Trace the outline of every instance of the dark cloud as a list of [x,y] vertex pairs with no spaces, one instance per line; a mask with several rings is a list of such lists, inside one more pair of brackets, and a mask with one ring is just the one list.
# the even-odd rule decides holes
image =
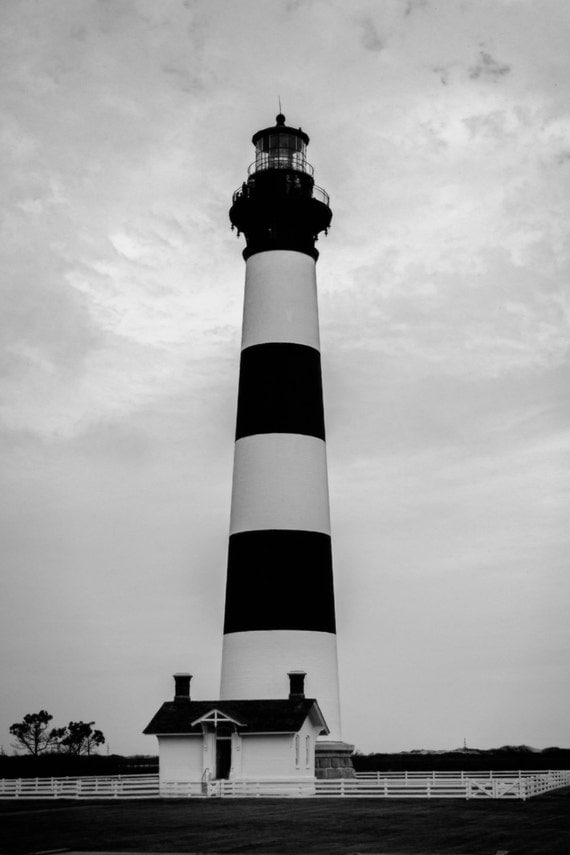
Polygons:
[[443,85],[447,85],[449,82],[449,69],[442,66],[436,66],[431,70],[439,76],[440,80]]
[[556,160],[559,165],[561,165],[570,162],[570,150],[565,150],[558,153]]
[[286,0],[285,7],[285,11],[288,13],[295,13],[303,4],[305,0]]
[[499,62],[492,57],[488,52],[481,50],[479,54],[478,62],[469,68],[469,77],[472,79],[477,79],[481,77],[485,77],[496,80],[508,74],[511,70],[511,66]]
[[362,34],[361,37],[361,42],[365,49],[375,52],[380,52],[383,48],[383,43],[379,36],[377,29],[371,18],[366,18],[361,21]]
[[425,8],[427,5],[427,0],[408,0],[404,13],[404,17],[408,16],[418,9]]

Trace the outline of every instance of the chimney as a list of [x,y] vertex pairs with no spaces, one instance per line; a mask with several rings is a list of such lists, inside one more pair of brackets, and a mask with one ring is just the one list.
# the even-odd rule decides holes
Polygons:
[[175,683],[175,688],[174,701],[178,702],[181,701],[190,701],[190,682],[192,678],[192,675],[188,673],[177,673],[173,675]]
[[300,700],[305,698],[304,689],[304,681],[307,673],[303,671],[289,671],[288,675],[290,682],[290,687],[289,700]]

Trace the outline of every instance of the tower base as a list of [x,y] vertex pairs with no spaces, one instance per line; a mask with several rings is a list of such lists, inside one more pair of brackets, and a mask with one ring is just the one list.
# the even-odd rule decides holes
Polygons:
[[340,741],[317,741],[315,748],[315,778],[322,779],[356,778],[351,756],[354,751],[354,746]]

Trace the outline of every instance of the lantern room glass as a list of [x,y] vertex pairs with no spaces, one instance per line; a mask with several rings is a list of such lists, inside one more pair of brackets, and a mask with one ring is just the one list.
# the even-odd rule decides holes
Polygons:
[[309,171],[306,159],[306,145],[299,135],[288,132],[277,132],[273,131],[260,137],[256,142],[256,149],[255,172],[270,169],[290,169],[303,172]]

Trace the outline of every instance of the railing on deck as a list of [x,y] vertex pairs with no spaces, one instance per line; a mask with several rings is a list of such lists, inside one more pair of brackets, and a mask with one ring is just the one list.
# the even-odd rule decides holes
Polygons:
[[0,799],[105,799],[200,798],[214,797],[229,798],[324,797],[426,799],[436,798],[491,799],[527,799],[561,787],[570,786],[570,770],[450,772],[384,772],[360,773],[353,779],[314,780],[310,779],[284,780],[211,780],[206,776],[196,782],[164,782],[159,786],[159,775],[99,776],[76,778],[29,778],[0,780]]
[[293,152],[289,149],[283,148],[274,150],[270,153],[258,153],[255,161],[248,166],[248,175],[272,169],[277,169],[292,170],[302,172],[312,176],[314,175],[314,168],[305,158],[301,152]]
[[[293,196],[308,197],[313,198],[330,207],[330,196],[323,188],[317,185],[313,184],[310,189],[310,194],[305,186],[296,187],[294,183],[284,184],[282,188],[286,195]],[[241,187],[237,188],[233,193],[232,200],[234,204],[240,199],[255,198],[256,191],[254,186],[250,186],[244,182]]]

